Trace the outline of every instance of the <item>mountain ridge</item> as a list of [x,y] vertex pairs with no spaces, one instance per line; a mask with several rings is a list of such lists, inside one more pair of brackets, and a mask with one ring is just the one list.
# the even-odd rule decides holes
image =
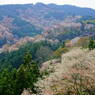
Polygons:
[[[41,34],[44,35],[49,31],[57,31],[57,32],[53,34],[60,33],[60,28],[62,33],[64,27],[67,28],[66,24],[67,25],[69,25],[69,29],[71,27],[70,24],[74,26],[75,24],[76,27],[75,33],[76,32],[77,34],[77,28],[78,26],[81,28],[81,27],[83,27],[82,21],[89,20],[94,20],[95,18],[95,10],[88,8],[82,8],[70,5],[64,5],[48,4],[39,3],[35,4],[24,4],[6,5],[0,5],[0,27],[1,27],[0,31],[0,35],[2,35],[2,37],[0,39],[0,43],[1,47],[6,44],[14,44],[18,41],[24,37],[28,36],[31,37]],[[91,27],[94,25],[94,21],[93,21],[89,23],[93,24],[92,26],[87,24],[86,26]],[[84,34],[86,30],[83,30]],[[72,31],[69,32],[72,34]],[[81,32],[81,29],[79,31]],[[66,37],[69,38],[69,37],[70,36]],[[13,39],[8,39],[11,38]],[[6,32],[7,30],[7,34]],[[79,36],[78,34],[77,36]],[[47,36],[43,36],[45,37]],[[75,35],[74,37],[76,37]],[[67,23],[68,22],[70,23]],[[53,32],[51,33],[52,34]]]
[[12,6],[18,5],[22,6],[21,5],[23,6],[24,5],[34,6],[32,5],[43,5],[56,6],[70,6],[77,7],[84,8],[88,9],[86,8],[90,9],[95,10],[94,8],[87,7],[83,7],[75,5],[69,4],[62,4],[50,3],[46,4],[41,2],[36,2],[38,3],[32,3],[20,4],[4,4],[0,5],[1,6],[7,6],[14,5]]

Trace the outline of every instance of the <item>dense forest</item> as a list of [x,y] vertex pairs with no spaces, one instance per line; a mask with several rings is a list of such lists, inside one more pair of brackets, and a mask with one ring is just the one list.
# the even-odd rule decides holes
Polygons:
[[[54,34],[56,35],[59,33],[59,35],[55,38],[57,39],[62,33],[61,40],[63,37],[63,40],[70,39],[71,39],[77,36],[84,35],[86,31],[87,33],[87,34],[91,33],[95,34],[93,32],[95,29],[93,31],[89,31],[88,27],[94,28],[93,27],[94,24],[95,26],[95,10],[86,8],[82,8],[74,6],[69,5],[65,5],[47,4],[48,5],[41,3],[36,3],[38,4],[34,4],[16,5],[4,5],[0,6],[0,36],[0,49],[3,45],[8,44],[14,44],[22,38],[27,36],[32,37],[37,36],[35,35],[41,34],[48,31],[59,31],[59,32]],[[84,30],[82,30],[84,25]],[[65,31],[69,33],[64,33]],[[49,36],[48,34],[47,32],[47,36]],[[67,26],[68,24],[69,26],[69,27]],[[63,28],[64,26],[65,30]],[[52,35],[52,34],[53,33],[49,34]],[[79,30],[78,28],[79,26]],[[68,11],[65,11],[66,10]],[[89,25],[90,24],[92,25]],[[73,25],[75,26],[72,26]]]
[[37,90],[33,89],[37,87],[34,87],[34,83],[39,79],[37,78],[41,78],[42,77],[42,73],[41,75],[39,69],[41,67],[41,63],[51,59],[54,58],[55,58],[59,57],[54,55],[54,51],[56,51],[60,46],[60,48],[65,46],[64,45],[63,43],[61,44],[52,44],[46,41],[41,41],[43,42],[33,43],[28,43],[22,46],[19,50],[11,52],[5,52],[0,54],[0,94],[3,95],[20,95],[25,88],[27,89],[29,88],[34,92],[32,93],[36,93],[36,91]]
[[58,47],[62,45],[63,44],[55,44],[57,43],[53,44],[46,41],[41,41],[43,42],[33,43],[28,43],[22,46],[19,50],[10,52],[4,52],[0,54],[0,70],[1,70],[6,67],[18,68],[22,63],[23,65],[23,57],[27,51],[28,52],[31,54],[32,54],[32,59],[37,62],[38,62],[40,66],[40,63],[42,63],[54,57],[54,53],[53,53]]
[[[48,42],[44,41],[46,42],[32,43],[28,43],[21,47],[19,50],[11,52],[5,52],[0,54],[0,94],[3,95],[20,95],[23,91],[25,89],[29,89],[33,92],[30,93],[38,93],[36,89],[37,89],[37,85],[36,87],[35,84],[38,80],[39,78],[41,79],[42,77],[42,80],[44,75],[48,76],[50,73],[50,71],[45,71],[42,73],[41,74],[40,69],[42,64],[40,63],[56,58],[60,58],[63,53],[69,52],[67,46],[66,48],[64,43],[58,44],[52,44]],[[89,42],[88,47],[90,51],[94,49],[95,47],[95,41],[91,38]],[[95,94],[90,94],[93,95]],[[89,93],[88,95],[90,95]]]
[[32,59],[32,55],[28,53],[26,53],[26,54],[23,58],[24,64],[21,65],[21,67],[20,65],[18,69],[13,69],[11,70],[7,68],[2,70],[0,73],[0,94],[3,95],[20,95],[22,93],[23,89],[28,88],[30,88],[35,94],[36,92],[34,88],[34,83],[37,81],[38,77],[41,77],[39,70],[39,68],[37,64],[38,63],[35,63]]

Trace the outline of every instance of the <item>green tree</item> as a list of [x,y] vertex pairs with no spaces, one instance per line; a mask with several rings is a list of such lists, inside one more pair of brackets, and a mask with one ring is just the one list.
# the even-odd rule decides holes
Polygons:
[[89,42],[89,50],[93,50],[95,47],[94,42],[95,41],[91,38]]
[[0,72],[0,95],[21,95],[21,94],[25,87],[25,89],[26,89],[30,88],[32,91],[32,92],[36,93],[35,89],[33,88],[35,88],[34,83],[37,82],[38,78],[39,76],[40,78],[40,74],[39,69],[37,63],[36,63],[32,60],[32,56],[28,51],[26,54],[25,52],[24,60],[24,64],[21,65],[18,69],[14,69],[10,70],[11,69],[5,69]]
[[37,60],[36,58],[37,62],[42,63],[50,59],[53,55],[53,51],[49,48],[45,46],[43,47],[42,45],[36,52],[36,56]]
[[28,52],[26,52],[24,56],[24,63],[27,67],[31,67],[30,66],[32,62],[32,55]]
[[36,87],[34,87],[34,83],[37,82],[38,78],[39,77],[40,77],[39,69],[37,65],[37,63],[35,63],[32,59],[32,55],[31,54],[27,52],[24,57],[24,64],[20,66],[20,67],[17,72],[16,83],[17,86],[16,87],[18,94],[16,95],[20,95],[21,93],[24,89],[25,88],[26,89],[30,88],[35,94],[36,92],[34,88]]
[[8,69],[4,69],[1,73],[0,71],[0,95],[15,95],[15,71],[14,69],[11,73]]

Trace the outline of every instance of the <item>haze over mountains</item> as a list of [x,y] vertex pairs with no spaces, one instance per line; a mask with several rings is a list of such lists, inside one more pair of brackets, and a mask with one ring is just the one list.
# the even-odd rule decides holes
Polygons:
[[[34,5],[33,4],[17,5],[1,5],[0,8],[0,46],[1,47],[7,44],[11,45],[19,42],[19,44],[22,43],[22,40],[34,41],[45,40],[61,41],[74,38],[74,37],[84,35],[94,34],[95,26],[95,10],[88,8],[82,8],[74,6],[68,5],[61,5],[49,4],[47,5],[42,3],[38,3]],[[94,31],[89,31],[92,29]],[[71,28],[73,29],[71,32]]]

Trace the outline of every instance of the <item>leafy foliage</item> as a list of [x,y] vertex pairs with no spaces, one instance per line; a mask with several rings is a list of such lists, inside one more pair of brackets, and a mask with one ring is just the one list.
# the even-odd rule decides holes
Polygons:
[[19,50],[10,52],[5,52],[0,54],[0,70],[1,70],[6,67],[13,68],[20,68],[18,67],[22,64],[24,64],[23,57],[27,51],[28,52],[31,54],[32,54],[32,56],[33,60],[39,63],[41,63],[48,60],[49,59],[53,56],[53,51],[55,51],[59,46],[59,44],[52,44],[48,42],[44,41],[46,42],[31,43],[28,43],[22,46]]
[[[14,69],[10,71],[8,69],[4,69],[1,73],[0,71],[0,95],[20,95],[24,89],[24,88],[28,89],[29,88],[35,93],[36,93],[34,89],[34,84],[37,80],[39,76],[40,77],[39,69],[36,63],[32,61],[34,60],[31,59],[31,55],[28,53],[24,56],[24,60],[25,64],[22,65],[17,69],[18,70]],[[26,56],[30,56],[29,58]]]
[[89,50],[93,50],[95,47],[95,43],[93,39],[91,38],[89,42],[89,47],[88,45]]

